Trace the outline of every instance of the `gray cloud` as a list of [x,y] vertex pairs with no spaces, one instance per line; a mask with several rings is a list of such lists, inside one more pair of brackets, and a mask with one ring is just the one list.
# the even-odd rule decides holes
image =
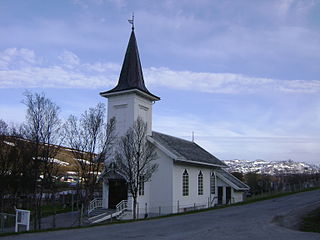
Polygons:
[[[62,64],[43,65],[35,59],[40,59],[31,49],[22,49],[12,48],[7,49],[0,53],[0,88],[22,87],[67,88],[73,87],[80,88],[95,88],[113,86],[118,78],[120,70],[120,65],[115,63],[105,62],[83,62],[77,55],[70,51],[65,51],[58,57]],[[280,80],[269,78],[260,78],[248,76],[242,74],[226,73],[195,72],[189,71],[175,71],[165,67],[159,68],[144,68],[146,83],[152,85],[185,90],[214,93],[227,93],[231,94],[242,93],[275,92],[300,93],[316,93],[320,92],[320,80]]]

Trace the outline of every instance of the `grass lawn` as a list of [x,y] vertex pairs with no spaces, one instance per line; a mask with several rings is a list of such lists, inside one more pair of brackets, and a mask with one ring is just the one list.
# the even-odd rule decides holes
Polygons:
[[72,210],[71,206],[63,206],[62,204],[58,204],[54,206],[52,205],[45,205],[41,207],[42,213],[42,217],[46,217],[51,215],[63,213],[72,211]]
[[309,213],[303,217],[300,228],[301,231],[312,232],[316,232],[320,233],[320,208],[317,208],[317,209]]

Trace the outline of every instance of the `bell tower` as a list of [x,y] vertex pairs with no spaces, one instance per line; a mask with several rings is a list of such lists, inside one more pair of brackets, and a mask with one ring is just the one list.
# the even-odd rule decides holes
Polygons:
[[152,135],[152,106],[154,102],[161,99],[149,92],[145,85],[143,75],[136,39],[134,29],[132,26],[132,30],[124,59],[118,83],[113,89],[100,93],[101,96],[108,98],[108,121],[115,116],[116,122],[116,134],[119,136],[123,136],[127,131],[139,117],[147,124],[147,135]]

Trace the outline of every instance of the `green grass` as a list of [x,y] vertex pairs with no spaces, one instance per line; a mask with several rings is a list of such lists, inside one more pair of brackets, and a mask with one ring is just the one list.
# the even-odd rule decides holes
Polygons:
[[[312,191],[316,190],[320,190],[320,187],[314,187],[316,188],[303,189],[305,190],[290,192],[277,193],[271,194],[273,193],[266,195],[254,196],[245,200],[244,202],[237,203],[229,205],[224,205],[216,207],[208,208],[197,210],[166,215],[144,219],[132,220],[124,220],[120,221],[116,220],[116,221],[98,224],[94,224],[87,226],[80,226],[72,227],[60,228],[41,230],[36,230],[25,232],[11,233],[7,233],[1,234],[0,232],[0,237],[3,236],[13,235],[27,233],[45,232],[63,230],[74,229],[87,228],[99,226],[117,224],[121,224],[139,221],[146,221],[156,219],[166,218],[174,216],[186,215],[208,211],[225,208],[235,206],[237,206],[249,204],[256,202],[282,197],[295,194],[298,193]],[[320,213],[320,208],[319,211]]]
[[42,213],[42,217],[45,217],[53,215],[56,213],[57,214],[69,212],[73,211],[72,210],[71,206],[67,206],[67,207],[61,204],[58,204],[54,206],[52,205],[45,205],[41,207]]
[[320,208],[317,208],[317,209],[309,213],[302,218],[302,221],[300,226],[300,230],[302,231],[309,232],[315,232],[320,233]]

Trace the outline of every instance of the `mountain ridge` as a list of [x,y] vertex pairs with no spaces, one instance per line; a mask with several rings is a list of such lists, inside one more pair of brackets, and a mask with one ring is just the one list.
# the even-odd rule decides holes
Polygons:
[[320,166],[315,165],[302,162],[297,162],[290,159],[281,161],[268,161],[260,159],[254,160],[254,161],[234,159],[235,160],[223,160],[229,167],[227,170],[230,172],[239,172],[245,174],[251,172],[262,174],[274,175],[287,174],[311,174],[320,173]]

